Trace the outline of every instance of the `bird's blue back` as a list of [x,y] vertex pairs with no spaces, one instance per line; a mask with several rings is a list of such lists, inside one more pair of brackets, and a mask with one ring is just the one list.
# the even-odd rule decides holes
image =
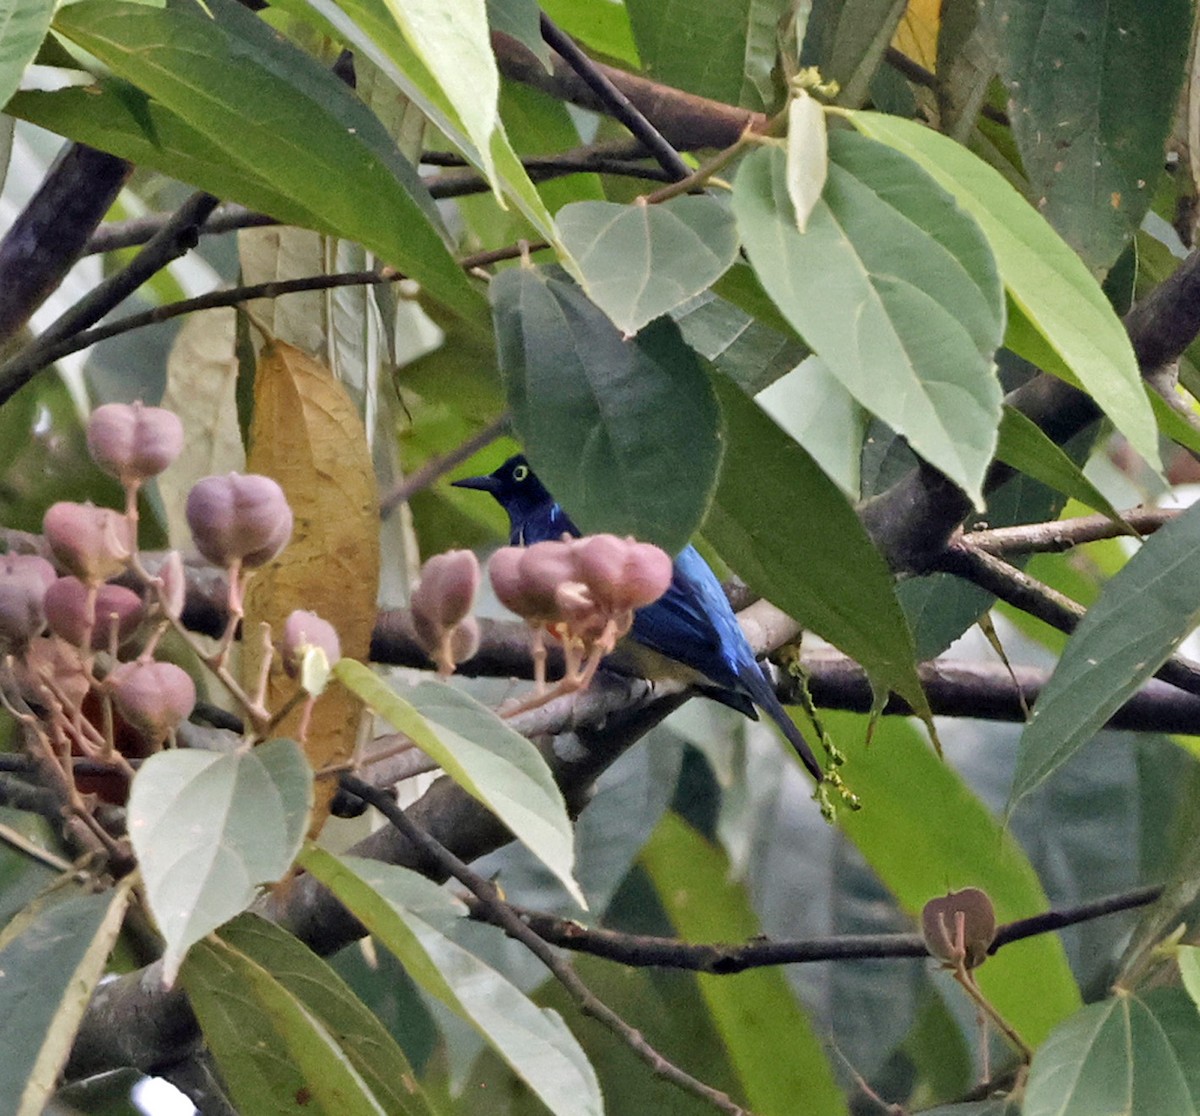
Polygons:
[[[698,551],[689,544],[674,560],[672,583],[661,599],[635,612],[631,635],[637,643],[700,674],[705,692],[752,718],[756,718],[755,703],[762,707],[780,726],[810,772],[819,780],[822,776],[820,767],[797,729],[780,704],[771,685],[755,659],[718,579]],[[515,455],[490,475],[453,482],[459,486],[490,492],[510,516],[510,544],[525,545],[582,533],[532,472],[524,458]]]

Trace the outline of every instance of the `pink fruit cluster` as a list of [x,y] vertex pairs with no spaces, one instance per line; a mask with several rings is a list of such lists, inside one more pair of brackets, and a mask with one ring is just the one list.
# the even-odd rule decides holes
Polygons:
[[333,626],[314,612],[303,610],[294,610],[285,621],[281,643],[282,664],[289,677],[295,678],[300,675],[305,653],[309,648],[316,647],[323,651],[329,664],[335,664],[341,657],[340,639]]
[[535,626],[543,627],[565,642],[576,642],[588,648],[601,640],[612,642],[630,629],[634,611],[659,599],[671,584],[672,558],[655,545],[603,533],[577,539],[540,542],[524,548],[506,546],[494,554],[489,564],[489,576],[500,602]]
[[419,581],[411,596],[412,617],[418,643],[444,674],[452,673],[456,665],[474,656],[480,645],[479,623],[471,613],[482,574],[476,556],[470,550],[453,550],[431,557],[423,565]]
[[186,506],[186,517],[197,547],[208,560],[219,566],[251,569],[264,565],[280,553],[290,540],[293,527],[293,514],[282,489],[276,481],[263,475],[230,473],[225,475],[206,477],[196,483],[190,491]]

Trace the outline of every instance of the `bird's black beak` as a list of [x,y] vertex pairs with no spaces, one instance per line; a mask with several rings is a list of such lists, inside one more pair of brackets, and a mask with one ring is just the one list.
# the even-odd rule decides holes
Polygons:
[[462,478],[451,482],[451,486],[482,491],[494,494],[498,491],[500,482],[496,477],[489,475]]

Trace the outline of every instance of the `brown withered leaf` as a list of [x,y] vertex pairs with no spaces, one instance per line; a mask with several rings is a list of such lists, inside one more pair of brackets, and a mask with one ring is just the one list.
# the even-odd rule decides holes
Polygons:
[[[344,655],[366,661],[375,617],[380,563],[378,493],[364,427],[347,393],[322,363],[290,344],[274,341],[262,348],[256,368],[255,401],[247,469],[273,477],[284,489],[296,519],[293,539],[280,556],[252,579],[247,596],[243,661],[243,678],[252,686],[262,660],[260,625],[268,622],[277,639],[289,614],[296,608],[312,610],[336,627]],[[350,693],[335,683],[317,700],[304,747],[311,765],[317,772],[352,757],[362,706]],[[274,709],[296,689],[275,660],[271,670],[267,707]],[[323,825],[337,783],[333,777],[318,780],[312,833]],[[295,713],[281,725],[278,735],[295,734],[298,719]]]

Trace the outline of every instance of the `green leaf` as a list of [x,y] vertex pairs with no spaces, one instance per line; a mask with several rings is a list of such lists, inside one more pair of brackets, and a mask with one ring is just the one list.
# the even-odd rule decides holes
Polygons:
[[[60,9],[54,25],[57,31],[101,60],[206,139],[202,160],[219,151],[227,165],[271,183],[273,188],[309,212],[320,215],[319,229],[357,241],[422,284],[431,296],[469,318],[477,318],[481,298],[451,256],[434,203],[377,118],[332,73],[235,2],[211,0],[218,19],[210,18],[200,6],[157,8],[114,0],[90,0]],[[254,204],[254,200],[231,194],[230,199]],[[187,133],[179,129],[172,138],[181,142]]]
[[588,298],[557,269],[518,267],[502,272],[491,285],[500,360],[515,429],[539,475],[585,532],[607,531],[651,541],[674,554],[684,547],[703,517],[715,482],[720,459],[719,414],[707,374],[672,322],[662,319],[628,340]]
[[640,70],[642,65],[634,39],[626,5],[613,3],[599,4],[574,0],[545,0],[539,5],[559,27],[594,51],[626,65],[633,70]]
[[[831,1116],[849,1111],[820,1040],[780,968],[759,968],[735,975],[698,974],[697,983],[740,1082],[749,1108],[763,1116],[811,1112]],[[731,879],[731,867],[723,855],[673,813],[665,814],[639,858],[649,875],[679,938],[690,942],[750,940],[762,932],[742,885]]]
[[32,62],[48,30],[55,6],[53,0],[0,0],[0,105],[4,105],[17,90],[26,67]]
[[292,935],[264,919],[246,913],[224,926],[218,935],[223,943],[263,970],[332,1037],[368,1089],[389,1116],[431,1116],[435,1109],[421,1088],[405,1054],[390,1033],[330,965]]
[[808,455],[735,386],[717,382],[729,441],[719,485],[703,531],[724,560],[756,591],[859,662],[881,689],[901,693],[917,711],[928,707],[916,672],[914,650],[908,627],[895,595],[891,575],[846,498]]
[[[1060,239],[1042,216],[994,169],[966,149],[920,124],[880,114],[856,112],[850,118],[858,130],[896,148],[924,167],[980,225],[989,241],[1014,310],[1009,319],[1025,318],[1041,340],[1042,351],[1033,356],[1006,336],[1006,345],[1048,371],[1080,383],[1152,467],[1160,468],[1157,431],[1128,335],[1098,285],[1078,256]],[[1047,352],[1058,359],[1041,362]]]
[[1185,416],[1176,411],[1156,392],[1152,391],[1148,394],[1157,421],[1164,435],[1196,454],[1200,454],[1200,431],[1190,423]]
[[403,964],[414,981],[428,994],[472,1025],[556,1116],[597,1116],[604,1111],[594,1073],[582,1050],[557,1014],[539,1009],[503,977],[445,935],[451,924],[466,913],[464,906],[432,882],[402,868],[352,857],[334,857],[310,844],[301,858],[305,868],[326,885]]
[[756,395],[755,400],[779,426],[811,455],[822,470],[852,499],[858,499],[860,489],[862,446],[867,424],[867,414],[817,356],[811,356]]
[[787,191],[785,154],[772,146],[752,152],[741,165],[734,188],[734,208],[742,238],[757,276],[780,310],[844,386],[863,405],[908,439],[914,450],[960,485],[977,505],[982,505],[982,481],[994,450],[1002,393],[991,361],[1004,329],[1001,289],[989,249],[977,227],[919,167],[885,147],[844,132],[829,136],[830,167],[825,192],[811,214],[806,233],[799,233]]
[[1163,152],[1174,119],[1192,31],[1193,5],[1186,0],[1163,0],[1149,5],[1139,0],[1111,0],[1098,7],[1090,0],[999,0],[991,12],[999,35],[1001,73],[1008,91],[1013,132],[1038,209],[1095,272],[1104,273],[1137,230],[1150,205],[1163,164]]
[[[537,191],[508,140],[502,125],[497,117],[487,146],[480,146],[459,116],[457,98],[453,101],[423,57],[397,25],[395,13],[409,5],[392,0],[303,0],[304,5],[339,38],[371,60],[429,119],[494,185],[498,184],[508,198],[512,200],[540,234],[555,247],[564,266],[573,267],[573,262],[559,240],[556,228]],[[428,6],[429,13],[447,12],[451,9],[433,0]],[[463,75],[468,95],[472,70]]]
[[[837,821],[905,911],[916,918],[927,900],[968,885],[987,890],[1001,922],[1042,913],[1049,905],[1038,876],[1010,830],[1004,827],[950,766],[935,754],[912,723],[896,717],[878,720],[868,742],[867,719],[860,715],[822,712],[822,721],[848,759],[841,773],[864,804],[858,812],[842,811]],[[1041,935],[1007,945],[984,963],[975,974],[987,997],[1026,1040],[1035,1046],[1081,1005],[1080,995],[1061,940],[1056,935]]]
[[372,1092],[335,1036],[269,969],[216,936],[194,945],[182,967],[181,979],[219,1069],[239,1112],[268,1114],[300,1111],[318,1116],[377,1116],[406,1110],[385,1108]]
[[1162,665],[1200,618],[1200,505],[1195,505],[1145,540],[1140,549],[1112,579],[1071,636],[1052,675],[1040,693],[1021,740],[1009,809],[1086,744],[1114,713]]
[[[771,28],[783,12],[776,10],[772,20],[760,10],[764,5],[754,0],[724,0],[720,4],[703,0],[626,0],[625,5],[644,69],[657,82],[729,104],[760,110],[766,106],[757,85],[747,81],[751,44],[749,37],[755,21]],[[771,36],[771,63],[775,60],[775,41]],[[758,79],[763,82],[760,61]]]
[[839,0],[839,3],[822,3],[815,19],[810,20],[804,44],[804,61],[818,65],[823,80],[837,82],[840,87],[837,103],[855,108],[864,102],[872,79],[907,7],[907,0]]
[[496,815],[529,850],[545,864],[580,905],[586,905],[573,875],[574,859],[573,830],[560,792],[544,760],[530,741],[506,726],[493,712],[462,692],[440,682],[424,681],[408,691],[411,702],[398,694],[366,666],[344,658],[332,669],[335,676],[367,705],[406,735],[444,770],[449,777]]
[[540,32],[539,8],[536,0],[487,0],[487,14],[491,30],[507,34],[516,39],[539,59],[548,72],[551,65],[550,51]]
[[1200,1015],[1187,995],[1178,989],[1157,989],[1143,996],[1120,990],[1109,1000],[1085,1007],[1055,1031],[1033,1057],[1022,1110],[1023,1116],[1100,1116],[1104,1114],[1153,1114],[1157,1116],[1193,1116],[1200,1107],[1200,1071],[1194,1053],[1200,1040]]
[[388,10],[409,45],[454,111],[480,156],[481,168],[490,180],[496,176],[491,151],[492,136],[498,127],[499,77],[489,39],[485,0],[465,0],[449,5],[440,0],[384,0]]
[[108,151],[150,169],[155,169],[224,198],[235,199],[257,211],[268,213],[283,222],[319,229],[327,228],[324,219],[256,174],[250,166],[233,163],[218,146],[141,91],[116,80],[103,80],[96,86],[85,88],[72,87],[54,92],[19,92],[6,107],[6,112],[68,138]]
[[64,898],[54,894],[26,909],[6,930],[0,949],[0,1080],[6,1084],[0,1110],[8,1116],[39,1116],[58,1085],[58,1076],[69,1054],[80,1021],[105,968],[105,963],[120,930],[131,889],[128,880],[113,890],[94,893],[76,893]]
[[128,806],[130,836],[139,862],[150,909],[166,941],[163,979],[169,986],[188,947],[246,908],[264,885],[281,879],[289,868],[305,835],[313,799],[313,774],[302,751],[294,741],[276,738],[248,751],[223,754],[182,749],[158,753],[148,759],[133,779]]
[[997,458],[1048,486],[1102,513],[1131,532],[1116,509],[1075,463],[1031,420],[1006,403],[1000,429]]
[[1180,945],[1177,949],[1177,960],[1183,985],[1195,1005],[1200,1006],[1200,947],[1185,945]]
[[556,216],[561,236],[580,269],[584,290],[624,334],[633,335],[653,319],[671,311],[715,282],[734,262],[739,247],[732,215],[726,205],[711,196],[685,196],[654,205],[583,201],[565,206]]

